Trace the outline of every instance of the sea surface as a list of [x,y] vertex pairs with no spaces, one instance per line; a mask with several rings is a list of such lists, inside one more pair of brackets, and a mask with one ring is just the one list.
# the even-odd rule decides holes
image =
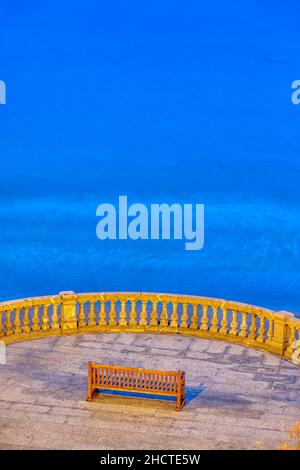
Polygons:
[[[39,3],[4,2],[0,34],[0,78],[7,84],[7,105],[0,105],[0,300],[50,294],[66,290],[82,291],[158,291],[218,297],[300,313],[300,106],[291,103],[292,82],[300,78],[300,53],[299,3],[293,0],[287,4],[271,1],[216,1],[209,5],[198,2],[103,2],[87,0],[84,5],[76,1]],[[117,203],[118,195],[127,195],[130,203],[205,203],[205,245],[201,251],[186,251],[181,240],[98,240],[96,236],[96,207],[103,202]]]

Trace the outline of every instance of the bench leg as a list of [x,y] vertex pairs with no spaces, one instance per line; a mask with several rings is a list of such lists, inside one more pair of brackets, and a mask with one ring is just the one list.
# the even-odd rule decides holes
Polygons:
[[93,391],[88,394],[87,402],[88,401],[92,401],[95,396],[97,393],[97,389],[94,389]]
[[92,383],[92,363],[90,360],[88,363],[88,386],[87,401],[91,401],[92,399],[93,392]]
[[176,411],[180,411],[184,406],[186,403],[186,399],[184,398],[185,399],[178,401],[180,400],[177,400]]
[[92,387],[89,387],[88,392],[87,402],[88,401],[92,401],[93,396],[93,392],[91,388]]

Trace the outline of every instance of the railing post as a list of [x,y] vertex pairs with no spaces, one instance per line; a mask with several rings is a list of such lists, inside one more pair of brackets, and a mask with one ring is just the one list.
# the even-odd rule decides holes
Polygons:
[[62,333],[68,333],[77,332],[78,330],[76,314],[76,309],[77,295],[72,291],[68,291],[64,292],[61,291],[59,295],[62,301],[61,318],[61,325]]
[[277,355],[283,356],[285,351],[289,344],[289,338],[291,333],[288,325],[288,321],[295,317],[292,313],[284,311],[280,311],[273,314],[274,325],[273,334],[272,338],[268,342],[268,344],[274,353],[279,354]]

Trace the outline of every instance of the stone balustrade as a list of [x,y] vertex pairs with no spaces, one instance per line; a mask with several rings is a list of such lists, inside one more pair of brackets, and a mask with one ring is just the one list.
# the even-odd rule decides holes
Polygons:
[[78,334],[92,332],[150,332],[180,334],[222,340],[262,349],[289,359],[300,357],[300,320],[291,313],[283,311],[278,312],[246,304],[220,299],[204,297],[150,293],[117,293],[89,293],[77,294],[68,291],[59,293],[59,295],[22,299],[0,303],[0,340],[7,343],[52,335]]

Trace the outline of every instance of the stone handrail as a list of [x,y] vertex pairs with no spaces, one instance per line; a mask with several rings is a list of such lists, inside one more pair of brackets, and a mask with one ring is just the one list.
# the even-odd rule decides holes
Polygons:
[[94,332],[151,332],[180,334],[222,340],[262,349],[288,359],[292,359],[300,356],[300,320],[291,313],[283,311],[278,312],[246,304],[215,298],[169,294],[122,292],[77,294],[67,291],[57,295],[22,299],[0,303],[0,340],[7,343],[52,335],[61,335]]

